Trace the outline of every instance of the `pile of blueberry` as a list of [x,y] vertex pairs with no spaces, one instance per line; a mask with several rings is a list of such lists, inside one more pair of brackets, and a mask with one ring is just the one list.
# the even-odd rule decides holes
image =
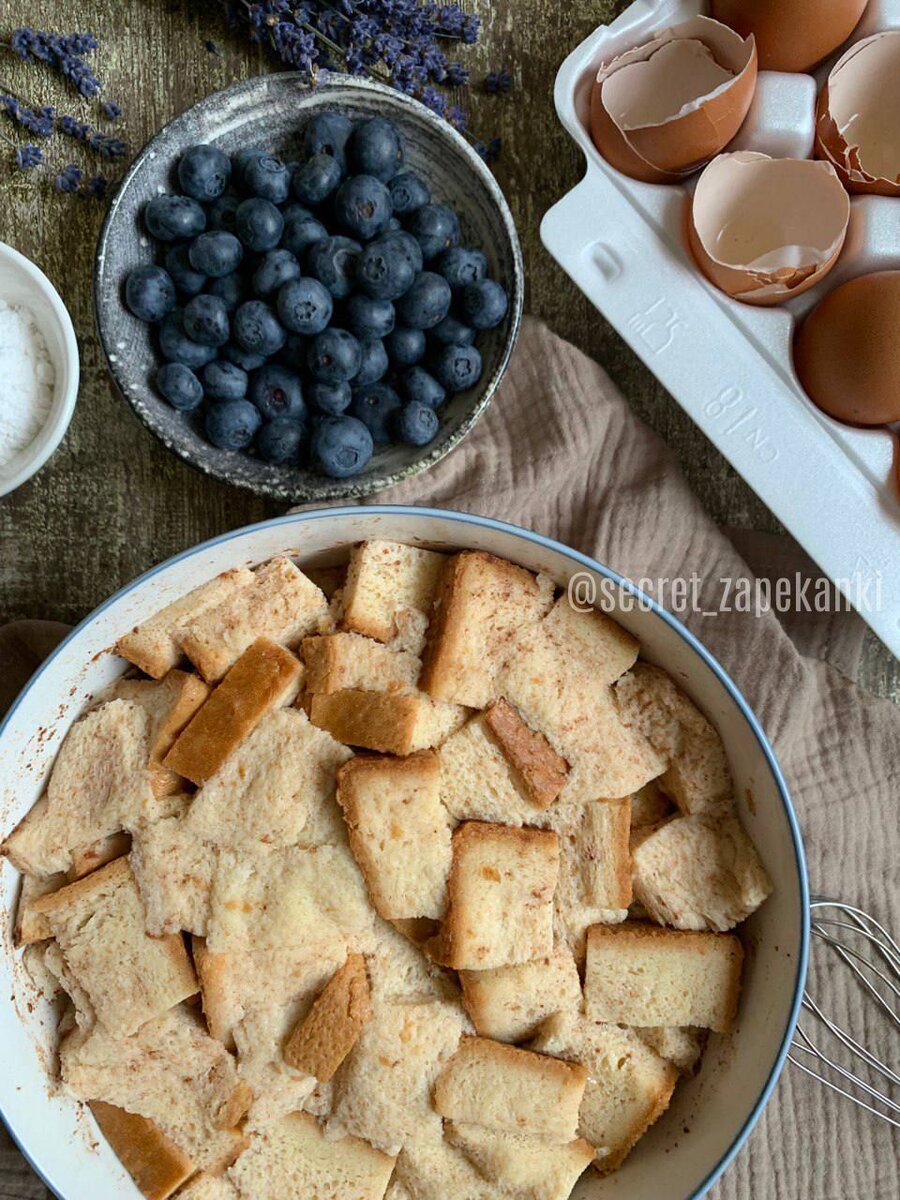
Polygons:
[[145,206],[146,231],[163,246],[162,264],[137,267],[125,280],[125,301],[134,316],[158,324],[158,344],[164,363],[155,374],[158,392],[178,410],[194,414],[207,439],[218,448],[251,452],[273,464],[307,464],[326,475],[344,479],[366,468],[376,446],[396,441],[424,447],[438,434],[440,409],[449,394],[474,387],[482,373],[482,358],[475,344],[478,332],[500,324],[509,304],[503,286],[488,278],[484,253],[461,245],[457,213],[432,199],[427,183],[404,165],[403,139],[392,121],[379,117],[354,122],[334,111],[313,116],[303,132],[303,161],[287,163],[256,147],[230,157],[212,145],[196,145],[184,153],[176,167],[181,195],[160,195]]

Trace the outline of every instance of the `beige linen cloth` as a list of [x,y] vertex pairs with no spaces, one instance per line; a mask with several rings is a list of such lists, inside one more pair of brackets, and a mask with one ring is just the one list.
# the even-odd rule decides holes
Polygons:
[[[714,609],[722,588],[718,580],[802,574],[818,578],[816,568],[786,539],[741,535],[731,540],[710,521],[683,481],[672,453],[633,414],[601,368],[536,322],[527,321],[504,383],[486,415],[464,444],[433,470],[377,497],[374,502],[427,504],[498,517],[546,534],[593,556],[631,579],[701,576],[700,609]],[[805,836],[812,890],[850,900],[879,917],[896,934],[900,928],[897,878],[900,828],[896,795],[900,781],[900,710],[863,692],[852,683],[862,644],[863,623],[853,614],[734,614],[686,615],[686,623],[726,667],[760,718],[782,764]],[[788,1066],[758,1126],[710,1197],[720,1200],[894,1200],[900,1195],[896,1132]],[[845,986],[846,974],[816,952],[816,994],[863,1033],[874,1050],[897,1066],[897,1040],[878,1019],[868,1020],[855,988]],[[43,1198],[46,1192],[8,1141],[0,1147],[0,1198]],[[11,644],[21,667],[37,663],[54,631],[31,624],[10,629],[0,666],[9,665]]]

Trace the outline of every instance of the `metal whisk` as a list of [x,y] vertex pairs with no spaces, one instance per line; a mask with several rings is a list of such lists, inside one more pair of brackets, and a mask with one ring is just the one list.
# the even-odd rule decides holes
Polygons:
[[[802,1008],[812,1019],[797,1025],[789,1061],[807,1074],[880,1119],[900,1129],[900,1105],[891,1095],[892,1089],[900,1088],[900,1076],[827,1015],[806,988],[803,995]],[[900,946],[877,920],[853,905],[819,896],[811,898],[811,933],[843,962],[883,1019],[889,1021],[894,1030],[900,1028],[898,1005],[900,998]],[[836,1060],[833,1054],[840,1055],[846,1065]]]

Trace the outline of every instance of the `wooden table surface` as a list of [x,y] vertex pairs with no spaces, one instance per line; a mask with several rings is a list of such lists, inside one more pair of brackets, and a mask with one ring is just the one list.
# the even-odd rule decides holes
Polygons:
[[[36,616],[72,622],[145,569],[176,552],[223,531],[276,514],[279,506],[207,479],[176,459],[136,420],[112,388],[93,327],[90,283],[101,205],[52,192],[50,171],[39,185],[34,176],[11,173],[4,164],[1,174],[0,236],[38,263],[59,289],[72,315],[81,347],[82,385],[77,409],[65,442],[39,476],[0,502],[0,620]],[[566,52],[623,4],[601,0],[477,0],[484,27],[480,46],[463,51],[476,82],[490,69],[509,67],[515,82],[509,98],[489,96],[477,85],[464,100],[479,136],[501,135],[504,149],[496,170],[519,226],[529,283],[527,307],[603,364],[637,410],[676,450],[686,475],[714,518],[724,525],[778,531],[778,522],[555,264],[539,243],[540,216],[581,176],[579,153],[557,124],[552,102],[553,77]],[[178,0],[33,0],[28,6],[0,0],[3,30],[27,21],[37,28],[93,30],[102,41],[96,68],[107,84],[107,95],[125,108],[124,135],[135,149],[165,122],[209,92],[267,68],[265,55],[240,32],[228,30],[219,3]],[[23,68],[9,51],[0,51],[0,91],[11,87],[38,100],[80,109],[39,67]],[[867,642],[864,683],[879,694],[900,697],[900,665],[871,635]],[[50,152],[58,169],[69,159],[69,148],[58,145]],[[214,39],[221,53],[209,53],[206,39]]]

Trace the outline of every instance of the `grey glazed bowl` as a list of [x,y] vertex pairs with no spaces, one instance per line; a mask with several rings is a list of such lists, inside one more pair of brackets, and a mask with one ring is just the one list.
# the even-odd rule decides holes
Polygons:
[[[506,367],[518,332],[523,304],[524,279],[520,248],[511,214],[495,179],[477,154],[455,130],[420,103],[384,85],[338,75],[322,75],[314,88],[301,73],[277,73],[240,82],[201,101],[164,127],[139,153],[117,192],[100,235],[94,279],[95,309],[100,338],[116,385],[138,416],[167,447],[198,469],[218,479],[285,502],[322,501],[368,496],[430,467],[446,455],[469,432],[493,396]],[[154,260],[155,250],[141,223],[140,214],[149,198],[175,189],[174,168],[181,151],[198,142],[214,143],[230,154],[245,146],[260,145],[290,159],[296,154],[305,121],[316,112],[335,108],[354,118],[383,114],[396,122],[405,137],[407,162],[428,181],[436,200],[450,204],[460,216],[464,242],[484,250],[492,276],[506,287],[511,300],[507,317],[498,328],[480,333],[477,344],[484,360],[484,375],[476,388],[452,396],[441,411],[441,427],[435,441],[423,448],[400,445],[378,448],[366,471],[348,480],[331,480],[303,468],[271,465],[245,454],[217,449],[203,439],[186,416],[171,408],[156,392],[151,381],[159,361],[151,329],[131,315],[123,301],[123,279],[134,266]]]

